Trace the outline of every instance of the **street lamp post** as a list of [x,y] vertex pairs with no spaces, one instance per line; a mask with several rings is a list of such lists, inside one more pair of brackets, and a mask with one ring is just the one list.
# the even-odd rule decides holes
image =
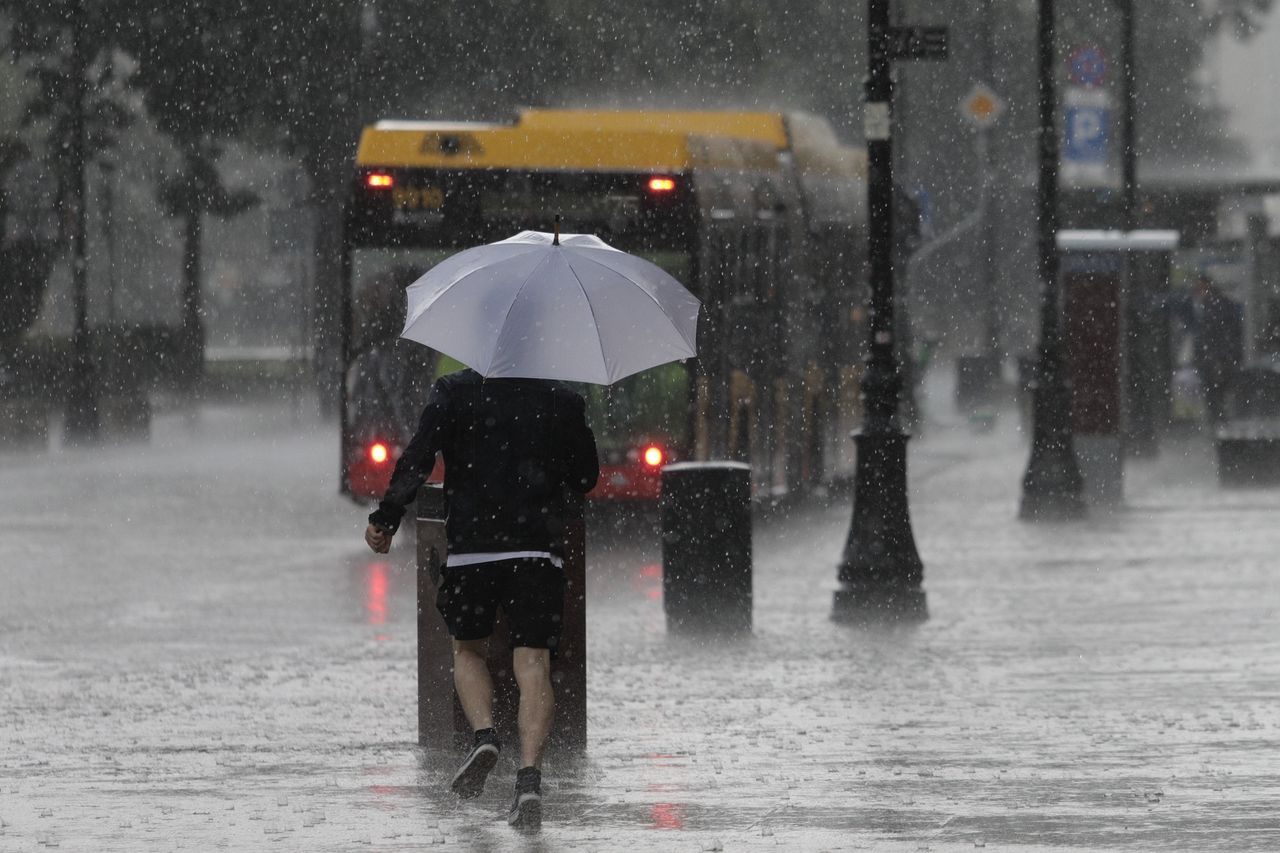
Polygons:
[[868,162],[869,248],[871,291],[870,322],[870,350],[861,384],[865,423],[856,436],[857,455],[853,515],[834,595],[834,619],[845,620],[872,617],[925,618],[926,598],[922,586],[923,569],[910,524],[906,486],[906,437],[896,418],[903,381],[895,347],[893,239],[892,110],[893,81],[891,64],[894,57],[888,0],[868,0],[869,73],[866,84],[865,126]]
[[[994,162],[990,127],[978,127],[979,153],[979,166],[982,170],[982,183],[981,187],[982,235],[980,239],[983,282],[986,288],[983,353],[988,360],[987,370],[991,371],[995,382],[999,382],[999,369],[1003,332],[995,253],[997,241],[995,217],[993,213],[992,189]],[[983,0],[981,15],[982,26],[981,83],[994,87],[994,53],[995,19],[992,9],[992,0]],[[987,389],[988,397],[996,392],[993,386]]]
[[68,149],[70,180],[68,197],[64,199],[64,211],[70,214],[68,223],[72,237],[72,270],[74,321],[73,348],[64,427],[66,440],[70,443],[92,443],[99,439],[100,429],[96,383],[88,323],[86,242],[86,189],[85,185],[86,149],[85,114],[88,84],[84,1],[80,0],[73,8],[71,57],[69,71],[71,94],[70,136]]
[[1038,52],[1039,56],[1040,156],[1038,230],[1039,269],[1042,291],[1041,336],[1033,397],[1033,424],[1031,454],[1024,477],[1020,517],[1026,520],[1062,520],[1084,516],[1083,483],[1073,447],[1070,391],[1063,368],[1059,308],[1059,261],[1057,245],[1058,142],[1055,73],[1054,0],[1039,0]]

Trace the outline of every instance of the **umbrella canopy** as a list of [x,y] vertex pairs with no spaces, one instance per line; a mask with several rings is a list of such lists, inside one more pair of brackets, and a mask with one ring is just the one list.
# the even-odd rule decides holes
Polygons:
[[660,364],[694,356],[698,300],[675,279],[652,263],[613,248],[592,235],[568,234],[558,238],[549,233],[526,231],[508,239],[464,251],[435,266],[409,287],[407,317],[402,336],[447,354],[489,378],[520,377],[607,384]]

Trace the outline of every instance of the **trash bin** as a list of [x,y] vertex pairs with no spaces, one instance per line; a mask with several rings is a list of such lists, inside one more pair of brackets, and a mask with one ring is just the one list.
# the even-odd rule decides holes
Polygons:
[[663,467],[660,503],[664,607],[668,631],[684,633],[729,633],[750,632],[752,623],[752,567],[750,466],[740,462],[706,462],[702,463],[677,463]]

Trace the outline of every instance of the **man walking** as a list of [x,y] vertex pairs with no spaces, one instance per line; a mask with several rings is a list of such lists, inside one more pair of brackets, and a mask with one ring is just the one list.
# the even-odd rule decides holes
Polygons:
[[486,665],[486,647],[499,606],[507,618],[519,695],[518,724],[521,754],[509,824],[521,829],[537,829],[541,822],[541,759],[555,709],[549,665],[561,633],[565,583],[562,560],[565,489],[588,493],[598,480],[599,466],[593,434],[586,423],[583,398],[562,384],[536,379],[486,379],[469,369],[440,378],[432,388],[415,434],[398,461],[385,496],[370,517],[364,539],[375,552],[386,554],[405,510],[432,469],[437,451],[444,456],[448,554],[440,579],[437,606],[453,639],[455,688],[474,735],[473,747],[452,781],[452,788],[463,800],[479,796],[502,748],[493,728],[491,676]]

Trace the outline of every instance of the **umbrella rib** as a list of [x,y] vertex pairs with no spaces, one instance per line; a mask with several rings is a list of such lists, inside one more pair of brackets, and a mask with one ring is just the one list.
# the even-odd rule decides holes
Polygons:
[[539,260],[522,281],[506,311],[498,328],[498,336],[495,342],[492,355],[486,368],[482,375],[487,376],[493,367],[493,363],[501,349],[502,338],[509,318],[516,303],[536,271],[553,256],[549,253]]
[[604,370],[604,375],[607,380],[609,377],[609,373],[607,360],[603,348],[603,340],[599,331],[599,325],[594,308],[585,287],[573,266],[567,252],[566,255],[566,266],[571,272],[583,295],[591,314],[600,350],[601,363]]

